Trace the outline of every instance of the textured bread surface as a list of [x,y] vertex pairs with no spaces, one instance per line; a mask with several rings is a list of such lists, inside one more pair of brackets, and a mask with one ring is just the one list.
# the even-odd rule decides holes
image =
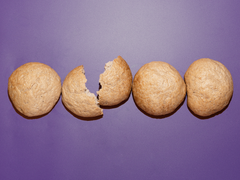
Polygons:
[[103,106],[112,106],[120,104],[122,102],[128,98],[131,92],[132,80],[132,74],[128,64],[127,63],[121,56],[118,56],[117,58],[110,62],[106,63],[104,73],[100,75],[100,79],[99,80],[101,87],[101,88],[98,92],[99,104]]
[[185,80],[187,87],[187,99],[188,107],[196,114],[200,116],[209,116],[214,114],[222,110],[228,105],[233,93],[233,82],[231,74],[227,68],[221,63],[217,61],[207,58],[203,58],[198,60],[197,60],[191,64],[185,74]]
[[148,63],[141,67],[136,74],[133,81],[133,85],[132,90],[134,99],[137,106],[147,113],[151,115],[158,116],[169,114],[173,112],[183,101],[185,97],[186,93],[186,86],[183,79],[179,73],[174,67],[169,64],[165,62],[159,61],[155,61]]
[[78,116],[85,117],[92,117],[101,116],[103,113],[102,109],[98,106],[98,104],[96,96],[92,93],[90,93],[85,84],[87,81],[85,74],[84,68],[82,65],[77,67],[70,72],[68,74],[65,79],[63,83],[62,90],[62,101],[68,110],[69,110],[73,113]]
[[58,100],[60,96],[61,92],[61,80],[58,74],[49,66],[45,64],[36,62],[29,62],[19,67],[13,72],[9,78],[8,85],[8,90],[9,96],[13,104],[18,111],[24,115],[29,117],[40,116],[45,114],[49,112],[54,106]]

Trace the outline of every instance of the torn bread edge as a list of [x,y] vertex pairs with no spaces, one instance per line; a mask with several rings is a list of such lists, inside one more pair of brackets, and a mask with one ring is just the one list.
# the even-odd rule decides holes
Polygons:
[[104,82],[102,79],[103,79],[102,76],[105,76],[105,73],[106,75],[108,70],[109,72],[112,67],[115,59],[119,58],[121,56],[119,56],[113,60],[106,63],[105,62],[104,71],[101,75],[100,73],[99,80],[99,86],[100,86],[98,91],[96,91],[97,94],[98,104],[100,100],[100,95],[101,97],[100,92],[101,90],[101,92],[103,91],[103,87],[105,83]]
[[103,109],[100,107],[99,102],[97,97],[93,92],[92,94],[86,86],[87,79],[85,73],[84,67],[83,66],[82,72],[84,75],[86,79],[84,92],[85,92],[86,95],[90,97],[93,97],[95,100],[96,105],[101,109],[101,113],[103,116]]

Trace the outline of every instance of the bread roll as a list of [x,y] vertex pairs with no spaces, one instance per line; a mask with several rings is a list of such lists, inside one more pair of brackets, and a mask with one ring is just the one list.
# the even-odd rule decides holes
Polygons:
[[131,92],[132,80],[132,74],[130,69],[126,61],[120,56],[117,57],[117,58],[110,62],[106,63],[104,73],[100,75],[99,84],[100,82],[101,88],[98,92],[97,92],[99,100],[99,104],[103,106],[112,106],[120,104],[122,102],[128,98]]
[[66,77],[63,83],[62,88],[62,101],[66,108],[76,115],[82,117],[94,117],[101,116],[103,113],[102,109],[98,106],[98,102],[96,96],[92,93],[90,93],[85,84],[87,81],[85,74],[84,67],[81,65],[72,70]]
[[185,74],[185,79],[187,87],[187,102],[188,106],[196,115],[203,116],[209,116],[214,114],[222,110],[228,105],[233,93],[233,82],[231,74],[225,66],[221,63],[217,61],[207,58],[203,58],[198,60],[197,60],[191,64]]
[[132,89],[135,102],[138,107],[150,115],[156,116],[160,116],[169,114],[175,111],[178,106],[182,103],[185,97],[186,93],[186,86],[183,79],[179,73],[174,67],[169,64],[165,62],[157,61],[152,62],[148,63],[141,67],[136,74],[133,81],[133,85]]
[[24,115],[28,117],[32,117],[39,116],[43,115],[49,112],[54,106],[58,100],[61,93],[61,80],[58,74],[49,66],[45,64],[36,62],[29,62],[19,67],[13,72],[9,78],[8,85],[8,90],[9,96],[13,104],[18,111]]

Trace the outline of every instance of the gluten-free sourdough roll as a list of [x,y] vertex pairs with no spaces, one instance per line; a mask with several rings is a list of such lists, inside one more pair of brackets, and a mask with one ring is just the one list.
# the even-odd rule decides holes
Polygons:
[[87,81],[85,74],[84,68],[82,65],[75,68],[70,72],[69,72],[64,81],[62,87],[62,101],[65,106],[69,110],[74,114],[78,116],[85,117],[94,117],[101,116],[103,113],[102,109],[98,106],[98,102],[96,96],[92,93],[90,93],[85,84]]
[[185,97],[186,93],[186,86],[183,79],[179,73],[174,67],[169,64],[165,62],[159,61],[154,61],[144,65],[139,69],[134,78],[132,90],[134,99],[137,106],[148,114],[155,116],[160,116],[169,114],[175,111],[178,106],[182,103]]
[[204,58],[197,60],[192,63],[187,70],[185,74],[185,80],[187,87],[187,102],[188,106],[196,115],[203,116],[209,116],[214,114],[224,109],[228,105],[233,93],[233,82],[231,74],[227,68],[221,63],[215,60],[207,58]]
[[9,96],[13,104],[18,111],[24,115],[28,117],[32,117],[39,116],[43,115],[51,111],[51,110],[59,99],[61,92],[61,80],[58,74],[49,66],[45,64],[37,62],[29,62],[19,67],[13,72],[9,78],[8,85],[8,90]]
[[101,88],[97,93],[98,93],[99,105],[106,106],[112,106],[120,104],[122,102],[128,98],[131,92],[132,82],[132,74],[128,64],[127,63],[121,56],[119,56],[115,59],[105,64],[105,69],[104,73],[100,75],[99,84],[100,82]]

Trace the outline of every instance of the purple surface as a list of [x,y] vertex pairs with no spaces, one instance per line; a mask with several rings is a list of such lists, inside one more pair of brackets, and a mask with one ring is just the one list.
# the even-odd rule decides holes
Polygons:
[[[240,10],[240,2],[235,0],[169,1],[115,1],[39,0],[35,1],[27,0],[0,1],[0,100],[0,180],[28,179],[41,180],[56,179],[61,180],[72,179],[123,180],[123,179],[156,180],[162,179],[167,180],[240,180],[240,113],[239,109],[240,89],[239,79],[240,75]],[[22,117],[13,108],[8,97],[7,90],[8,78],[15,69],[26,62],[36,61],[48,64],[58,73],[63,81],[66,75],[74,68],[79,65],[84,65],[88,81],[87,86],[90,91],[97,94],[99,76],[104,70],[105,63],[115,59],[119,54],[128,62],[134,76],[141,66],[151,61],[159,60],[167,62],[174,66],[183,76],[190,64],[197,59],[207,57],[222,62],[232,74],[234,83],[234,93],[231,103],[225,111],[218,115],[206,120],[197,119],[187,108],[186,100],[179,110],[171,116],[161,119],[151,118],[142,113],[135,105],[131,94],[128,101],[119,107],[110,109],[104,109],[104,116],[100,119],[93,121],[86,121],[76,118],[65,109],[60,99],[54,109],[47,115],[39,119],[29,120]]]

